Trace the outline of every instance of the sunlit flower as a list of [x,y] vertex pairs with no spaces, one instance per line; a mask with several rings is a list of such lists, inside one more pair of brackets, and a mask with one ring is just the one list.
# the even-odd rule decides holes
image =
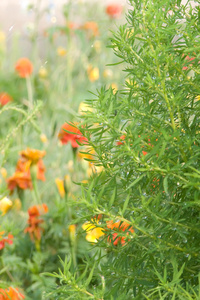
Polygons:
[[93,21],[89,21],[87,22],[79,28],[86,30],[88,33],[89,37],[95,36],[94,37],[99,35],[99,31],[97,23]]
[[24,78],[28,77],[32,74],[33,70],[33,66],[31,62],[28,58],[20,58],[17,62],[15,66],[15,69],[19,76],[19,77]]
[[125,245],[125,244],[128,238],[129,241],[131,239],[127,237],[130,237],[134,232],[134,230],[132,226],[126,222],[124,221],[125,222],[118,221],[114,222],[111,220],[112,221],[107,221],[107,228],[111,229],[113,233],[112,234],[112,235],[108,237],[108,241],[113,243],[113,245],[118,245],[118,243],[121,243],[121,245]]
[[4,215],[9,211],[13,204],[11,200],[7,197],[4,197],[4,198],[0,200],[0,210],[2,213],[2,215]]
[[97,243],[100,237],[104,235],[103,228],[95,226],[99,224],[99,221],[97,220],[96,219],[95,223],[89,222],[84,223],[82,226],[83,230],[87,231],[86,232],[86,240],[89,242],[93,243]]
[[82,115],[83,115],[88,111],[92,112],[93,110],[93,108],[91,106],[84,102],[81,102],[79,105],[79,107],[78,112]]
[[67,50],[63,47],[58,47],[57,50],[57,55],[60,56],[65,56],[67,54]]
[[98,67],[93,67],[90,65],[87,70],[89,80],[92,82],[93,82],[99,79],[99,71]]
[[71,124],[65,123],[64,123],[61,128],[60,132],[59,132],[58,136],[62,143],[62,144],[66,144],[70,142],[73,148],[75,148],[79,147],[79,144],[77,143],[85,143],[87,140],[87,138],[83,136],[79,129],[76,126],[76,124],[70,123]]
[[11,96],[7,93],[3,92],[4,93],[0,93],[0,105],[3,106],[12,101],[13,100]]
[[10,189],[12,191],[17,187],[19,187],[21,189],[32,189],[32,184],[30,174],[25,172],[15,172],[13,176],[12,176],[7,179],[8,189]]
[[25,299],[25,296],[23,294],[18,291],[18,289],[12,287],[8,287],[10,288],[3,290],[5,289],[0,289],[0,300],[20,300]]
[[9,245],[13,244],[13,235],[9,233],[6,237],[5,235],[5,231],[1,231],[0,234],[0,250],[2,250],[5,246],[5,244],[11,244]]
[[111,4],[106,7],[106,11],[107,15],[108,15],[112,18],[119,18],[122,12],[122,10],[123,10],[121,5],[119,4]]
[[65,193],[64,182],[65,181],[59,178],[56,178],[55,181],[57,188],[62,199],[63,197],[64,199]]
[[34,240],[40,241],[41,239],[41,234],[44,230],[41,226],[41,225],[44,221],[43,219],[39,218],[42,215],[47,213],[48,211],[48,206],[45,204],[41,204],[43,205],[36,205],[29,208],[28,211],[29,216],[28,223],[28,227],[23,231],[26,233],[28,232],[30,236],[31,240],[36,241]]

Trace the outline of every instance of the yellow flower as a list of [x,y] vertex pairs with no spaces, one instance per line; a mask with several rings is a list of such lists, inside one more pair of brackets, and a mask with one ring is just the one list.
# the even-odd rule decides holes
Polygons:
[[40,78],[46,78],[48,74],[48,72],[46,68],[42,66],[41,66],[39,70],[38,74]]
[[87,71],[88,73],[88,77],[91,82],[93,82],[99,79],[99,71],[98,67],[95,67],[89,66]]
[[17,197],[14,201],[14,206],[12,207],[18,211],[21,209],[22,204],[20,199],[18,198]]
[[3,178],[5,179],[7,176],[7,170],[5,168],[1,168],[0,172]]
[[67,54],[67,50],[63,47],[58,47],[57,50],[57,54],[58,56],[62,56],[62,57],[66,55]]
[[2,31],[0,31],[0,44],[4,44],[6,39],[5,33]]
[[84,113],[88,111],[92,112],[93,110],[93,108],[84,102],[81,102],[79,105],[79,109],[78,110],[79,114],[83,115],[86,114]]
[[96,224],[89,222],[84,223],[82,226],[83,230],[87,231],[86,232],[86,240],[89,242],[93,243],[97,243],[100,237],[104,235],[103,228],[95,226],[99,224],[99,222],[97,219]]
[[96,40],[94,43],[94,49],[97,51],[95,52],[100,52],[101,50],[101,41],[100,40]]
[[64,198],[65,195],[64,182],[62,179],[58,178],[56,178],[55,181],[57,187],[60,195],[62,199],[63,198]]
[[196,100],[193,102],[196,102],[200,100],[200,95],[196,96],[194,100]]
[[45,134],[41,134],[40,137],[40,139],[44,144],[48,142],[48,140]]
[[109,86],[112,88],[114,95],[116,93],[118,88],[117,84],[113,83]]
[[2,213],[2,215],[4,215],[9,211],[13,204],[11,200],[9,198],[5,197],[4,198],[0,200],[0,210]]
[[105,69],[103,72],[103,77],[106,78],[112,78],[113,74],[113,71],[110,69]]

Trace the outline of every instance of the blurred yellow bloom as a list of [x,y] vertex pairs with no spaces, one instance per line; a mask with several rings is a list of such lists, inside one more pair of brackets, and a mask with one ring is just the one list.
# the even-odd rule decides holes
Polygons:
[[48,142],[48,140],[45,134],[41,134],[40,137],[40,139],[44,144]]
[[21,209],[22,205],[21,200],[18,198],[17,197],[14,201],[14,203],[13,208],[17,210],[18,211]]
[[57,50],[57,55],[60,56],[65,56],[67,54],[67,50],[63,47],[58,47]]
[[60,195],[63,199],[65,195],[64,182],[62,179],[58,178],[56,178],[55,181],[57,187]]
[[110,85],[113,90],[114,95],[117,91],[118,89],[118,88],[117,84],[113,83]]
[[2,215],[4,215],[9,211],[13,204],[11,200],[9,198],[5,197],[4,198],[0,200],[0,210],[2,213]]
[[72,173],[74,170],[74,165],[73,160],[69,160],[67,166],[70,173]]
[[2,31],[0,31],[0,44],[4,44],[6,39],[5,33]]
[[94,43],[94,50],[95,48],[96,52],[100,52],[101,50],[101,45],[102,47],[101,42],[100,40],[96,40]]
[[200,100],[200,95],[199,95],[195,97],[195,101],[193,102],[196,102]]
[[3,178],[5,179],[7,176],[7,170],[5,168],[1,168],[0,172]]
[[81,102],[79,105],[79,109],[78,110],[79,114],[83,115],[86,114],[84,113],[88,111],[92,112],[93,110],[93,108],[84,102]]
[[70,240],[73,242],[74,242],[76,235],[76,225],[74,224],[70,225],[69,225],[68,229],[69,229],[70,236]]
[[91,82],[93,82],[99,79],[99,71],[98,67],[95,67],[89,66],[87,71],[88,73],[88,77]]
[[42,66],[41,66],[39,70],[38,74],[40,78],[46,78],[48,74],[48,72],[46,68]]
[[99,227],[97,227],[95,226],[99,224],[99,222],[97,219],[96,224],[90,223],[92,222],[87,222],[82,225],[83,230],[87,231],[86,232],[86,240],[89,242],[93,243],[97,243],[99,238],[104,235],[103,228]]
[[106,78],[112,78],[113,74],[113,71],[110,69],[105,69],[103,72],[103,77]]
[[94,174],[96,173],[97,174],[101,173],[104,169],[104,167],[102,166],[94,166],[92,163],[91,166],[88,168],[87,173],[88,177],[90,177]]

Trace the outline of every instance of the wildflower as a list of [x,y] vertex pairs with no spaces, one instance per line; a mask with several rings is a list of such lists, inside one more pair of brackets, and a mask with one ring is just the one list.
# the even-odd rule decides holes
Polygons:
[[113,236],[109,236],[108,239],[109,242],[113,242],[113,245],[118,245],[118,243],[121,243],[122,246],[125,245],[127,239],[126,236],[120,236],[120,233],[124,232],[126,234],[124,235],[130,236],[134,231],[133,227],[131,227],[129,226],[131,225],[124,221],[124,222],[119,221],[115,222],[114,222],[112,220],[107,222],[107,227],[113,231],[115,232],[111,235]]
[[41,150],[27,148],[27,149],[20,152],[20,155],[24,158],[28,160],[33,164],[37,163],[38,161],[46,155],[46,151],[39,151]]
[[117,141],[117,145],[122,145],[126,142],[124,141],[126,137],[126,135],[122,135],[121,137],[120,135],[120,139],[121,140]]
[[87,138],[83,136],[79,129],[73,123],[67,124],[69,123],[64,123],[61,128],[60,132],[59,132],[58,136],[62,143],[62,144],[66,144],[69,142],[71,142],[72,147],[75,148],[79,147],[79,144],[77,143],[82,143],[87,141]]
[[1,168],[0,171],[1,174],[4,179],[7,177],[7,170],[5,168]]
[[118,89],[118,88],[117,84],[113,83],[109,86],[112,88],[113,92],[113,94],[117,94],[116,93]]
[[97,243],[100,237],[104,235],[103,228],[95,226],[99,224],[99,222],[97,219],[96,224],[95,224],[91,222],[87,222],[82,225],[83,230],[87,231],[86,232],[86,240],[89,242],[93,243]]
[[107,15],[108,15],[112,18],[119,18],[122,12],[122,6],[118,4],[111,4],[106,7],[106,11]]
[[42,66],[41,66],[38,72],[39,77],[42,78],[46,78],[48,76],[48,72],[46,68]]
[[23,294],[18,291],[18,289],[12,287],[8,287],[10,288],[3,290],[5,289],[0,289],[0,300],[20,300],[25,299],[25,296]]
[[4,197],[4,198],[0,200],[0,210],[2,213],[2,215],[4,215],[9,211],[13,204],[11,200],[7,197]]
[[6,231],[1,231],[0,234],[0,250],[2,250],[5,246],[6,243],[11,245],[12,243],[13,245],[13,235],[9,233],[8,236],[4,236],[5,232]]
[[99,53],[101,50],[102,45],[100,40],[96,40],[94,43],[94,45],[93,45],[95,50],[97,50],[95,51]]
[[93,110],[93,108],[84,102],[81,102],[79,106],[78,112],[82,115],[83,115],[88,111],[92,112]]
[[97,23],[93,21],[89,21],[87,22],[79,28],[86,30],[88,33],[89,37],[93,37],[93,36],[95,37],[99,35],[99,31]]
[[62,199],[63,198],[64,198],[65,195],[64,182],[62,179],[58,178],[56,178],[55,181],[57,187],[60,195]]
[[98,67],[95,67],[89,66],[87,70],[89,80],[92,82],[93,82],[99,79],[99,71]]
[[57,50],[57,55],[62,57],[66,55],[67,54],[67,50],[66,49],[62,47],[58,47]]
[[0,93],[0,105],[3,106],[12,101],[13,99],[12,98],[8,93],[4,92],[2,93]]
[[45,220],[38,218],[42,215],[47,213],[48,211],[48,206],[45,204],[41,204],[43,205],[36,205],[29,208],[28,211],[29,216],[28,223],[28,227],[23,231],[26,233],[28,232],[30,236],[31,240],[36,241],[34,240],[40,241],[41,239],[41,232],[43,232],[45,230],[40,226],[44,221]]
[[48,142],[47,136],[45,134],[41,134],[40,137],[41,142],[45,144]]
[[20,58],[17,62],[15,66],[15,69],[19,76],[19,77],[24,78],[28,77],[32,74],[33,70],[33,66],[31,62],[28,58]]

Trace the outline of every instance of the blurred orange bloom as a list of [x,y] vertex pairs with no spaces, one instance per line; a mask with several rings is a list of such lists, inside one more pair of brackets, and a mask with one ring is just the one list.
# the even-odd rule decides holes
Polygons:
[[112,230],[114,231],[114,232],[111,237],[109,235],[108,240],[109,242],[113,242],[113,245],[118,245],[118,243],[121,243],[121,245],[125,245],[127,238],[124,236],[120,236],[120,232],[126,232],[124,233],[128,236],[132,233],[134,233],[134,230],[132,226],[131,227],[129,226],[131,225],[124,221],[125,222],[119,222],[121,221],[114,222],[111,220],[112,221],[107,221],[107,227]]
[[46,154],[46,151],[39,151],[41,150],[27,148],[27,149],[20,152],[20,155],[30,161],[34,164],[38,162],[39,160],[39,159],[43,158]]
[[106,7],[106,11],[107,15],[108,15],[112,18],[116,18],[120,17],[120,16],[122,12],[122,6],[119,4],[111,4]]
[[33,66],[31,62],[28,58],[21,58],[16,62],[15,69],[18,74],[20,76],[18,77],[25,78],[31,75],[33,71]]
[[11,239],[13,239],[13,235],[9,233],[8,236],[4,236],[5,232],[6,231],[1,231],[0,234],[0,250],[2,250],[5,246],[6,242],[8,244],[13,244],[13,240]]
[[94,36],[95,37],[99,35],[99,31],[97,23],[93,21],[89,21],[87,22],[81,26],[80,25],[80,29],[83,29],[87,31],[89,36],[90,37]]
[[2,92],[1,94],[0,92],[0,105],[3,106],[12,101],[13,100],[11,96],[7,93],[6,92]]
[[41,204],[43,205],[36,205],[29,208],[28,211],[29,216],[28,223],[28,227],[23,231],[26,233],[28,232],[32,241],[36,240],[40,241],[41,237],[41,232],[42,232],[45,230],[39,225],[45,221],[43,219],[39,219],[40,216],[48,212],[48,206],[45,204]]
[[[75,148],[79,147],[79,143],[83,143],[87,141],[87,138],[83,136],[79,129],[77,127],[73,127],[77,125],[72,123],[71,124],[71,125],[67,123],[64,123],[62,126],[60,131],[58,135],[58,138],[61,140],[62,144],[66,144],[69,142],[71,142],[72,147]],[[76,142],[78,141],[78,143]],[[70,132],[67,132],[68,131]]]
[[126,135],[122,135],[121,137],[120,135],[120,139],[121,140],[117,141],[117,145],[123,145],[125,142],[124,141],[126,137]]
[[3,290],[5,289],[0,289],[0,300],[20,300],[25,299],[25,296],[21,293],[18,291],[18,289],[11,287],[7,288],[9,289]]
[[32,184],[31,180],[30,173],[26,172],[22,172],[16,171],[13,176],[12,176],[7,179],[8,189],[10,189],[12,191],[17,187],[21,188],[22,189],[32,189]]

